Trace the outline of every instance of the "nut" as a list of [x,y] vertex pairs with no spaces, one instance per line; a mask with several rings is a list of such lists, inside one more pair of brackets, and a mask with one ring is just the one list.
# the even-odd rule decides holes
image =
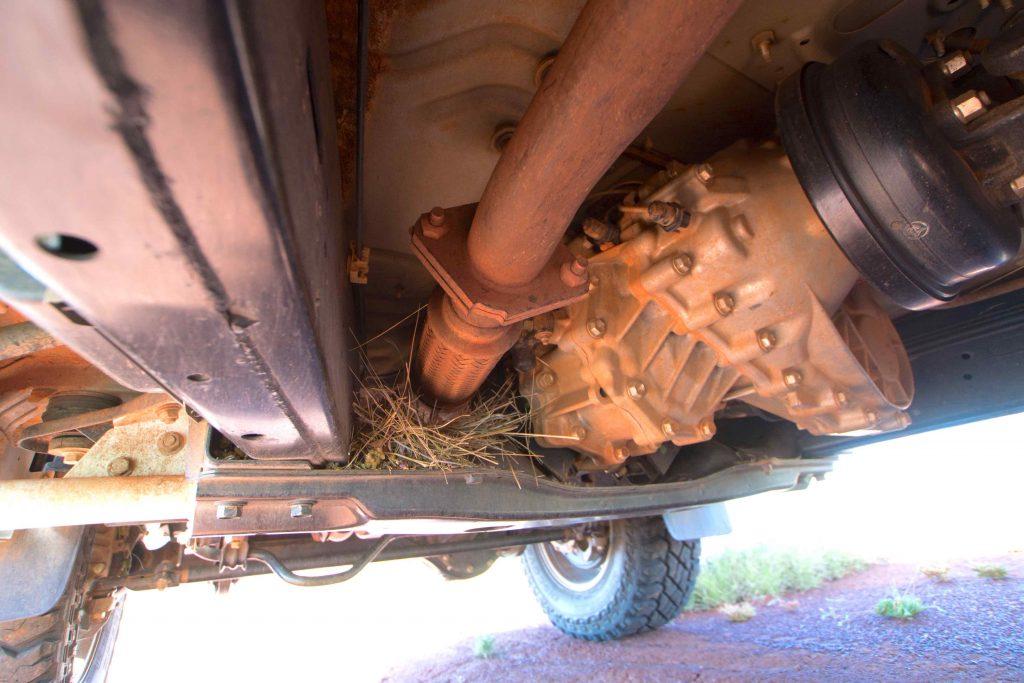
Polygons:
[[672,258],[671,263],[674,270],[680,275],[686,275],[690,273],[694,262],[692,257],[688,254],[681,254]]
[[579,257],[576,257],[563,263],[560,270],[560,277],[563,283],[569,287],[576,287],[581,286],[587,282],[587,261]]
[[1015,179],[1011,182],[1010,187],[1013,192],[1019,196],[1024,197],[1024,174]]
[[297,518],[308,517],[312,515],[313,503],[309,502],[301,502],[297,503],[293,503],[290,507],[290,516],[293,518]]
[[123,476],[129,474],[133,468],[133,463],[131,459],[123,456],[115,457],[108,465],[107,468],[108,473],[112,476]]
[[607,324],[602,318],[596,318],[588,321],[587,326],[587,330],[590,335],[591,336],[596,339],[603,337],[607,329]]
[[446,220],[446,214],[444,208],[434,206],[429,213],[421,217],[420,223],[422,232],[425,237],[431,239],[441,239],[448,231],[449,227]]
[[786,386],[792,388],[796,387],[802,382],[802,373],[796,369],[788,369],[783,372],[783,381]]
[[666,420],[662,422],[661,427],[662,431],[666,436],[671,437],[676,433],[677,429],[675,424],[670,420]]
[[168,403],[160,406],[156,409],[156,414],[161,421],[166,424],[173,424],[178,418],[182,407],[176,403]]
[[222,503],[217,505],[216,510],[216,518],[222,520],[235,519],[241,517],[242,507],[241,505],[233,503]]
[[962,51],[956,51],[946,57],[941,64],[941,70],[944,75],[948,77],[953,77],[965,70],[969,64],[967,55]]
[[176,432],[165,432],[158,437],[157,444],[158,448],[164,455],[171,455],[181,450],[185,444],[185,438],[180,434]]
[[638,399],[645,395],[646,391],[646,385],[641,381],[634,381],[627,387],[627,394],[634,399]]
[[706,439],[711,438],[715,433],[715,426],[713,420],[709,418],[706,418],[699,423],[698,428],[700,436]]
[[629,457],[628,453],[625,448],[621,447],[616,447],[613,452],[613,457],[616,462],[623,462]]
[[710,164],[705,163],[697,166],[695,170],[695,174],[698,180],[705,184],[710,183],[714,176],[713,169]]
[[772,60],[771,50],[776,41],[774,32],[770,30],[765,30],[754,35],[751,39],[752,48],[759,53],[762,58],[766,63],[770,63]]
[[777,340],[775,333],[767,329],[761,329],[756,332],[757,342],[761,349],[766,352],[771,350],[775,347]]
[[972,121],[985,113],[988,97],[984,92],[980,92],[973,90],[969,90],[951,101],[951,106],[954,114],[959,121],[965,124]]
[[715,295],[714,300],[714,305],[719,314],[723,316],[729,315],[735,309],[735,300],[732,295],[725,293],[720,293]]

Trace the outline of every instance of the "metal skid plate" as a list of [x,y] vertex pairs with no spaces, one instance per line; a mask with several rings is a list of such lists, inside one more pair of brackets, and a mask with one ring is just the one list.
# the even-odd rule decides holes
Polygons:
[[[96,329],[89,358],[108,354],[116,360],[98,365],[117,370],[127,357],[164,388],[191,406],[253,458],[324,460],[345,458],[349,431],[348,286],[340,276],[345,243],[338,202],[339,169],[331,95],[327,88],[329,70],[322,8],[314,3],[84,2],[76,3],[15,3],[0,8],[3,24],[33,28],[14,32],[0,45],[0,60],[19,67],[1,71],[0,86],[12,105],[0,110],[0,124],[11,133],[0,151],[0,247],[49,290],[46,298],[78,323]],[[142,388],[136,376],[125,383]],[[46,327],[45,315],[31,316]]]

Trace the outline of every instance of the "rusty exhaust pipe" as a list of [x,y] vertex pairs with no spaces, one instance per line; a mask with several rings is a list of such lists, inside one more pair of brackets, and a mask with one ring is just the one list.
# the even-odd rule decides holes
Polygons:
[[590,0],[585,6],[497,164],[478,206],[455,208],[447,226],[445,212],[426,214],[413,229],[413,244],[417,254],[445,290],[446,298],[431,305],[417,355],[420,388],[431,397],[451,406],[469,399],[517,337],[522,320],[577,300],[586,294],[585,264],[573,260],[560,243],[573,215],[602,175],[667,102],[739,4],[739,0]]

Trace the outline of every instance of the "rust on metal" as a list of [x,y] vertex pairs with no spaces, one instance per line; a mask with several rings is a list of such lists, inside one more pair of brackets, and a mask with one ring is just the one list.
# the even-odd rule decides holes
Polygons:
[[671,201],[694,209],[688,229],[669,233],[652,224],[641,212],[624,212],[619,228],[623,243],[597,253],[583,237],[570,246],[582,256],[588,256],[594,286],[587,299],[555,313],[555,323],[545,342],[554,346],[521,376],[521,385],[533,402],[534,428],[544,445],[568,447],[591,456],[605,467],[615,465],[628,456],[654,452],[666,438],[679,446],[706,440],[716,433],[713,416],[724,401],[738,399],[785,418],[815,434],[900,429],[910,422],[905,412],[914,392],[907,355],[886,314],[864,289],[854,288],[858,275],[819,220],[780,149],[772,143],[753,148],[740,143],[713,158],[715,173],[702,164],[680,174],[658,173],[638,191],[638,206]]
[[[576,210],[606,170],[666,103],[740,2],[728,0],[710,6],[699,0],[590,0],[582,11],[507,145],[488,183],[467,234],[457,236],[454,226],[437,240],[423,236],[422,219],[412,230],[415,251],[454,302],[452,306],[432,305],[418,352],[418,371],[422,387],[436,400],[454,404],[467,400],[516,338],[519,320],[562,306],[586,294],[586,268],[567,253],[560,242]],[[465,240],[457,247],[441,248],[443,243],[453,244],[457,238]],[[515,326],[498,334],[494,325]]]

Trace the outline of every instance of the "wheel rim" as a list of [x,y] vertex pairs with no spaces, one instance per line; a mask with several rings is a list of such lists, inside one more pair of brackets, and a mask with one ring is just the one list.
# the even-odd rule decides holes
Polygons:
[[572,539],[565,541],[552,541],[541,545],[539,554],[546,572],[560,585],[573,592],[583,592],[591,589],[599,583],[607,572],[616,538],[611,524],[604,523],[583,527]]

